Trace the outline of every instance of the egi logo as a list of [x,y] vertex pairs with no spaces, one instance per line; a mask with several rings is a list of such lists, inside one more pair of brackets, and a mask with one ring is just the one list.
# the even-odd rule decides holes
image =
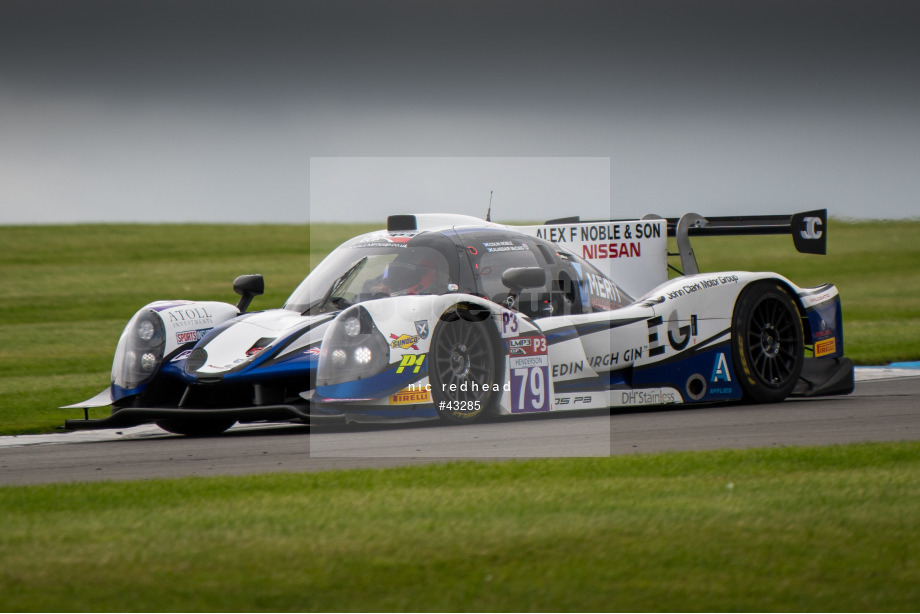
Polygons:
[[[676,310],[669,315],[667,329],[667,339],[669,344],[674,350],[681,351],[687,346],[691,339],[698,335],[697,315],[691,315],[689,325],[679,326],[679,316]],[[649,356],[654,357],[665,353],[666,348],[659,338],[658,328],[663,324],[663,319],[660,315],[647,321],[649,346]]]
[[819,239],[824,232],[816,227],[822,226],[822,220],[818,217],[804,217],[803,221],[805,225],[805,230],[800,231],[800,234],[803,239],[812,240]]

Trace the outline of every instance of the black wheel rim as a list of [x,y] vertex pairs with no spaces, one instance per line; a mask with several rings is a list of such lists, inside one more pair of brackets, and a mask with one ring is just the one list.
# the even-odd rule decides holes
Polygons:
[[780,388],[787,384],[795,371],[799,349],[799,342],[795,320],[796,316],[783,301],[772,297],[766,297],[754,307],[750,318],[748,330],[748,344],[751,362],[755,373],[765,385],[776,388]]
[[475,325],[459,321],[446,324],[441,328],[435,361],[435,366],[438,382],[445,397],[452,401],[466,402],[473,401],[481,401],[487,397],[492,385],[494,359],[491,346],[486,335],[477,329]]

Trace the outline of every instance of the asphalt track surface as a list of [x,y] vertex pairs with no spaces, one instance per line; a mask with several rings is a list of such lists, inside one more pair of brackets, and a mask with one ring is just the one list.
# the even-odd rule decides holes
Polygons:
[[716,405],[693,408],[681,407],[516,418],[456,427],[432,423],[379,427],[309,427],[302,425],[265,425],[236,427],[220,437],[196,439],[170,435],[150,425],[117,431],[98,431],[40,436],[0,437],[0,486],[59,482],[121,480],[373,468],[467,459],[494,460],[546,457],[601,456],[665,451],[837,444],[874,441],[920,440],[920,370],[901,378],[881,371],[871,374],[859,373],[856,390],[849,396],[793,400],[765,406]]

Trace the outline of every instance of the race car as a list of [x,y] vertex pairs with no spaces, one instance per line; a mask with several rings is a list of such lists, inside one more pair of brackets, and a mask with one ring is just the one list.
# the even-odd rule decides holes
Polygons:
[[[840,299],[832,283],[805,289],[776,273],[733,271],[700,274],[689,237],[710,234],[791,234],[800,253],[826,253],[826,209],[787,216],[703,217],[693,213],[674,220],[651,216],[636,220],[588,221],[570,217],[532,226],[509,226],[457,214],[390,215],[386,229],[355,237],[330,253],[297,287],[282,308],[247,313],[251,301],[265,290],[261,275],[243,275],[233,283],[240,303],[170,300],[147,304],[130,319],[117,345],[110,386],[94,398],[67,407],[84,409],[84,418],[66,421],[69,429],[118,428],[152,422],[171,432],[189,435],[217,435],[238,422],[403,422],[435,419],[466,425],[487,416],[728,401],[777,402],[791,395],[847,394],[853,390],[853,364],[845,358]],[[675,237],[682,269],[668,265],[668,237]],[[112,415],[90,420],[86,408],[112,405]],[[669,267],[679,274],[669,280]]]

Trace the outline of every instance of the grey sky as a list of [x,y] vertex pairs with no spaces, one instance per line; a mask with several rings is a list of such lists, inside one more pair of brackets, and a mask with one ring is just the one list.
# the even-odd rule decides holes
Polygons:
[[579,214],[590,217],[697,212],[705,214],[778,213],[827,207],[832,215],[856,217],[918,217],[920,187],[920,9],[902,2],[476,2],[193,2],[7,1],[0,4],[0,224],[96,221],[188,222],[192,221],[269,222],[382,219],[389,213],[451,209],[482,216],[494,188],[497,220]]

